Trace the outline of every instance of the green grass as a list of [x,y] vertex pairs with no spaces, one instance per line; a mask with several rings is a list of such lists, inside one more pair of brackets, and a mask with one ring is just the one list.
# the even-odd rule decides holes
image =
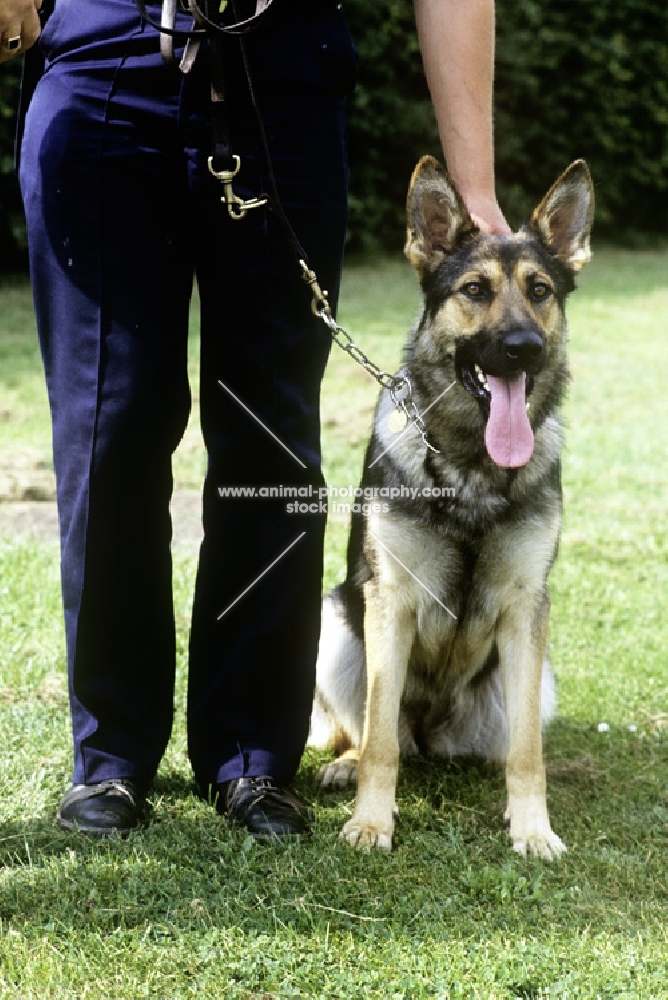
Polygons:
[[[666,406],[668,255],[605,251],[586,270],[569,310],[573,383],[566,408],[567,446],[564,461],[566,516],[561,552],[552,577],[552,656],[559,681],[560,713],[547,739],[549,801],[554,827],[571,848],[554,865],[513,855],[503,829],[504,776],[491,766],[418,761],[402,766],[399,790],[401,819],[392,856],[360,855],[337,842],[337,832],[351,809],[352,794],[319,792],[314,776],[325,755],[307,751],[296,788],[315,808],[315,834],[310,840],[285,846],[257,846],[194,797],[186,756],[183,716],[186,638],[194,567],[191,559],[177,554],[174,571],[180,668],[175,729],[152,796],[153,823],[127,840],[97,844],[58,831],[52,817],[69,776],[70,748],[56,547],[17,538],[0,542],[0,726],[4,747],[0,767],[0,998],[228,997],[237,1000],[268,998],[420,998],[664,1000],[668,995],[666,850],[668,846],[668,682],[663,619],[666,589]],[[26,288],[0,288],[1,454],[30,447],[41,461],[48,460],[49,430]],[[346,277],[340,318],[376,362],[393,369],[419,300],[413,274],[400,262],[352,268]],[[329,482],[356,484],[375,393],[374,383],[334,347],[322,407]],[[175,464],[179,485],[194,485],[203,466],[195,423]],[[342,577],[346,526],[336,517],[329,528],[326,568],[328,586]]]

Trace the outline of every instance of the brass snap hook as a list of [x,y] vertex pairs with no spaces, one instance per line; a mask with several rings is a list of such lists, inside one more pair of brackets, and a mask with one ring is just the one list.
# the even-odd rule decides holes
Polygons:
[[216,171],[213,166],[213,156],[208,157],[208,169],[213,176],[222,183],[224,191],[221,200],[226,204],[230,217],[236,221],[243,219],[249,210],[263,206],[267,203],[268,198],[264,196],[243,200],[233,190],[232,181],[239,171],[241,163],[239,156],[233,155],[235,166],[233,170]]

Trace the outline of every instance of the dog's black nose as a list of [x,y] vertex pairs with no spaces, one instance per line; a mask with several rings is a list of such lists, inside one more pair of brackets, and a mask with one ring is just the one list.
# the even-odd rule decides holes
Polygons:
[[541,367],[544,355],[544,347],[542,339],[536,331],[516,330],[505,335],[503,339],[503,349],[506,360],[519,370],[530,371],[535,371]]

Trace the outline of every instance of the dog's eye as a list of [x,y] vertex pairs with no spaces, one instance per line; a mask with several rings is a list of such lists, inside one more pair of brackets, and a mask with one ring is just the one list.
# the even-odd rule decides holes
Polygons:
[[534,299],[539,300],[544,300],[550,295],[550,287],[544,282],[535,282],[531,288],[531,292]]
[[464,291],[467,296],[473,299],[479,299],[484,297],[485,291],[483,284],[481,282],[471,281],[462,286]]

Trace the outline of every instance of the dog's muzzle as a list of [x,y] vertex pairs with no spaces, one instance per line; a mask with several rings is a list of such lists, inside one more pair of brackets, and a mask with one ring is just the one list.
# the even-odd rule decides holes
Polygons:
[[527,398],[533,389],[534,378],[544,366],[546,353],[543,337],[533,328],[517,327],[493,337],[488,336],[471,338],[459,346],[456,362],[457,373],[464,387],[480,404],[487,421],[485,431],[485,443],[490,457],[500,468],[517,468],[527,464],[533,453],[534,442],[533,433],[527,413]]

